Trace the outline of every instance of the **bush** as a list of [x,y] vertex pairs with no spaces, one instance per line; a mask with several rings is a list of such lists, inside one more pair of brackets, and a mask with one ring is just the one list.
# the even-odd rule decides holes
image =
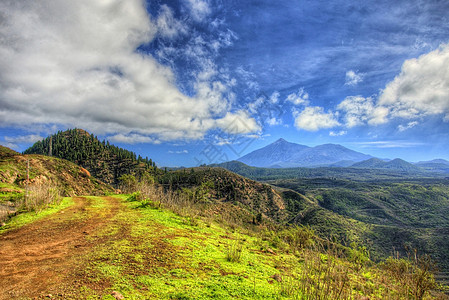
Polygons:
[[22,203],[16,205],[19,211],[38,211],[42,209],[47,207],[52,204],[59,204],[62,199],[60,192],[58,188],[54,186],[41,184],[42,185],[31,185],[26,188]]

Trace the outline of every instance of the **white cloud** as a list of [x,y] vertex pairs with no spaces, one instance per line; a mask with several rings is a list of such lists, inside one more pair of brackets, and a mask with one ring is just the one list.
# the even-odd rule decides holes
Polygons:
[[349,96],[338,105],[337,108],[338,111],[342,112],[344,122],[346,127],[351,128],[357,126],[366,124],[375,125],[381,124],[387,122],[386,118],[388,114],[388,110],[381,107],[377,107],[375,103],[373,98],[369,97],[367,98],[360,96]]
[[115,134],[117,135],[109,136],[107,139],[112,142],[115,142],[129,144],[150,143],[158,144],[160,142],[147,136],[142,135],[138,134]]
[[347,134],[347,131],[341,130],[343,131],[339,131],[337,132],[331,131],[329,132],[329,136],[338,137],[338,136],[342,136]]
[[172,9],[166,5],[162,5],[160,9],[158,17],[156,23],[159,35],[166,38],[174,38],[180,35],[186,34],[188,30],[187,25],[183,24],[182,22],[178,20],[174,17]]
[[299,129],[303,129],[309,131],[316,131],[320,129],[332,128],[340,125],[336,118],[336,116],[333,112],[329,112],[325,113],[323,107],[312,106],[306,107],[303,111],[299,112],[294,112],[295,122],[295,126]]
[[208,1],[200,0],[186,0],[184,1],[190,12],[190,13],[194,20],[198,21],[202,21],[211,13],[211,9],[209,5]]
[[[152,56],[135,51],[140,45],[150,43],[158,33],[167,37],[182,33],[183,29],[168,7],[162,8],[158,19],[152,21],[142,0],[76,1],[52,0],[33,1],[23,0],[18,6],[16,1],[0,1],[0,10],[3,14],[0,32],[0,126],[35,126],[51,123],[66,127],[84,128],[97,134],[116,134],[116,138],[132,141],[133,137],[127,133],[133,132],[150,140],[198,139],[203,137],[207,131],[223,125],[228,111],[232,110],[233,95],[230,90],[233,81],[219,81],[207,72],[214,72],[214,66],[206,61],[197,77],[193,96],[188,96],[179,90],[173,70],[158,63]],[[209,9],[205,1],[189,1],[193,10],[206,16]],[[247,115],[239,114],[253,129],[255,121]],[[192,50],[197,57],[201,57],[204,45]]]
[[438,115],[442,113],[443,117],[449,113],[449,44],[446,44],[431,52],[423,55],[416,59],[410,59],[404,62],[400,73],[394,80],[387,84],[386,88],[382,92],[379,98],[379,106],[388,107],[390,116],[409,119],[430,115]]
[[32,134],[28,135],[20,136],[8,137],[10,136],[5,136],[3,141],[0,141],[0,144],[12,149],[20,149],[19,144],[32,144],[43,139],[40,135]]
[[419,143],[413,142],[403,141],[397,140],[399,141],[380,141],[366,142],[362,142],[352,143],[359,146],[363,148],[411,148],[413,147],[425,145],[424,143]]
[[173,154],[187,154],[189,153],[188,150],[179,150],[177,151],[169,150],[168,153]]
[[234,134],[246,134],[256,132],[261,130],[260,126],[257,123],[254,119],[250,117],[246,111],[241,110],[234,113],[228,113],[222,118],[216,121],[218,127],[222,129],[225,133]]
[[354,86],[363,81],[363,74],[359,73],[354,72],[356,71],[350,70],[346,72],[346,78],[345,85]]
[[282,119],[278,119],[273,117],[274,118],[270,118],[267,120],[267,124],[271,126],[279,125],[282,124]]
[[398,127],[398,131],[402,132],[412,128],[419,124],[417,121],[414,121],[410,122],[405,125],[399,125]]
[[6,142],[15,143],[34,143],[43,139],[44,138],[39,135],[31,134],[30,135],[20,136],[11,137],[5,136],[4,139]]
[[276,91],[275,92],[274,91],[270,97],[270,102],[273,104],[277,104],[279,101],[280,93]]
[[305,92],[304,88],[300,88],[297,94],[293,93],[287,96],[286,100],[291,102],[295,105],[308,105],[309,103],[309,94],[306,92]]

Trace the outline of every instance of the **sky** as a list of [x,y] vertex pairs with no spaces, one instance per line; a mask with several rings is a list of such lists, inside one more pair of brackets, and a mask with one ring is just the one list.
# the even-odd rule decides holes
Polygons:
[[112,143],[153,159],[159,166],[193,166],[233,160],[281,138],[309,146],[332,143],[381,158],[402,158],[412,162],[439,158],[449,159],[449,2],[437,0],[378,1],[302,0],[275,1],[197,0],[148,1],[140,0],[40,0],[1,0],[0,5],[0,144],[22,152],[37,141],[60,130],[82,128]]

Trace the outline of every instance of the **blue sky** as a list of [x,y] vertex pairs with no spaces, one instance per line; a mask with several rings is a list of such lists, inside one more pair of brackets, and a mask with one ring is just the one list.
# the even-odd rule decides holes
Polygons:
[[191,166],[234,159],[280,138],[311,146],[327,143],[341,144],[354,150],[384,158],[400,157],[410,161],[449,158],[449,37],[449,1],[217,1],[212,0],[144,1],[139,0],[69,1],[58,0],[22,1],[5,0],[0,3],[0,143],[22,152],[37,140],[57,131],[75,127],[85,129],[120,146],[150,157],[163,166]]

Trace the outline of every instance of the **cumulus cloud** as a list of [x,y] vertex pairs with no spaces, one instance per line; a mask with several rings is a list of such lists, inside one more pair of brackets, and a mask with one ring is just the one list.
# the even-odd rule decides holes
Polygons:
[[354,86],[363,81],[363,74],[359,73],[354,72],[356,71],[350,70],[346,72],[346,78],[345,85]]
[[[350,128],[361,125],[375,125],[384,124],[396,118],[401,119],[417,119],[428,116],[436,116],[441,115],[443,121],[449,120],[449,71],[449,45],[442,45],[437,49],[418,58],[406,60],[403,64],[400,74],[392,81],[388,83],[378,98],[357,96],[351,96],[344,99],[337,107],[337,111],[339,112],[346,127]],[[400,125],[396,128],[401,132],[410,129],[418,125],[419,121],[411,121],[404,125]]]
[[293,93],[288,95],[286,99],[287,101],[291,102],[295,105],[308,105],[309,103],[309,94],[303,89],[305,88],[300,88],[298,92],[299,93]]
[[299,129],[310,131],[316,131],[320,129],[333,128],[331,127],[339,126],[340,124],[337,119],[335,114],[332,112],[325,112],[322,107],[312,106],[308,106],[303,111],[299,112],[294,112],[295,122],[295,127]]
[[350,128],[361,125],[366,124],[375,125],[382,124],[387,122],[388,109],[381,107],[376,106],[375,100],[371,97],[366,98],[361,96],[349,96],[338,105],[337,108],[338,111],[342,112],[344,123],[346,127]]
[[241,110],[234,113],[228,112],[224,117],[216,121],[218,127],[222,129],[225,133],[234,134],[246,134],[262,130],[255,120],[249,117],[248,112]]
[[[158,34],[167,37],[174,36],[183,30],[168,7],[163,6],[158,19],[152,21],[142,0],[78,1],[48,0],[36,1],[29,0],[19,1],[7,0],[0,3],[2,25],[0,31],[0,126],[32,126],[51,123],[63,126],[84,128],[99,134],[116,134],[115,138],[132,141],[140,139],[135,134],[154,140],[195,139],[202,138],[208,130],[222,126],[229,117],[227,113],[232,107],[232,95],[226,82],[219,81],[210,76],[198,76],[192,97],[182,93],[177,87],[176,76],[172,69],[157,62],[151,55],[137,52],[138,46],[150,43]],[[205,1],[187,1],[197,13],[202,12],[205,16],[209,6]],[[251,128],[257,128],[254,121],[248,114],[236,113]]]
[[389,114],[393,117],[405,118],[407,119],[430,115],[442,115],[445,119],[449,114],[449,44],[446,44],[431,52],[423,55],[418,58],[405,61],[402,67],[401,72],[392,82],[388,83],[386,87],[382,92],[379,98],[379,106],[389,107]]

